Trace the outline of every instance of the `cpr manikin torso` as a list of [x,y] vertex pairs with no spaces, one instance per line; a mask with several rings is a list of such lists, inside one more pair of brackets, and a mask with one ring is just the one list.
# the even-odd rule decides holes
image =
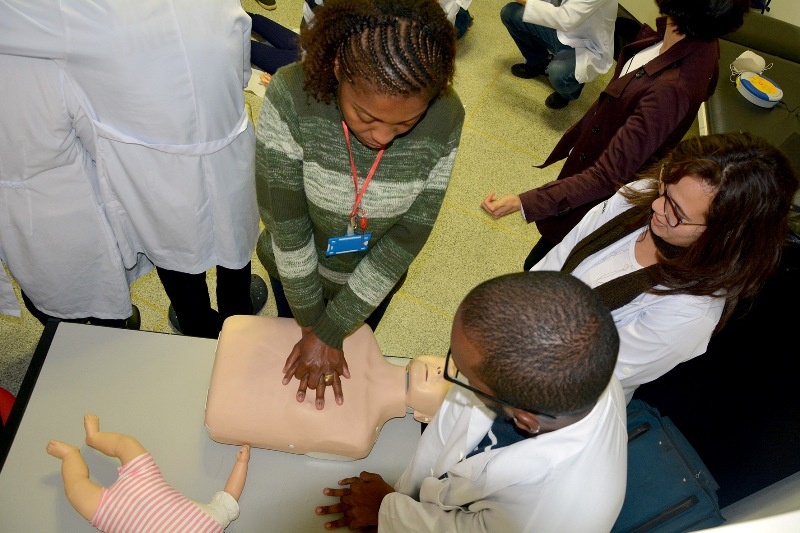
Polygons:
[[427,423],[440,406],[449,385],[443,378],[444,358],[430,356],[419,356],[403,366],[389,362],[382,354],[372,331],[365,325],[344,340],[344,346],[351,378],[341,380],[346,400],[342,406],[328,401],[324,410],[316,410],[314,391],[309,391],[304,402],[296,402],[297,386],[282,385],[282,368],[292,348],[301,336],[301,329],[293,319],[255,316],[235,316],[226,320],[219,337],[207,400],[205,422],[212,439],[220,443],[241,444],[328,459],[349,460],[364,458],[370,453],[384,423],[391,418],[404,417],[408,406],[413,409],[417,420]]

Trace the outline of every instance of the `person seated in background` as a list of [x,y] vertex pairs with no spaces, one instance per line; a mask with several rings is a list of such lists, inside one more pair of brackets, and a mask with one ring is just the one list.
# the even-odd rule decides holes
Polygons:
[[205,424],[213,441],[229,444],[241,444],[328,459],[349,460],[366,457],[371,451],[385,422],[391,418],[404,417],[409,406],[418,422],[428,423],[440,406],[450,385],[443,377],[444,358],[427,355],[417,356],[403,365],[390,362],[384,357],[371,329],[364,325],[345,339],[343,348],[347,351],[351,379],[343,384],[351,401],[324,411],[318,410],[315,399],[309,394],[303,403],[296,402],[293,390],[285,387],[264,386],[265,380],[279,380],[286,354],[302,336],[302,330],[293,319],[259,316],[238,316],[227,319],[220,334],[206,403]]
[[541,236],[523,265],[527,271],[568,233],[592,207],[612,196],[620,186],[635,179],[635,174],[665,156],[688,132],[702,103],[712,95],[716,87],[719,70],[719,47],[717,38],[740,27],[749,8],[748,0],[655,0],[662,15],[656,22],[657,32],[644,24],[636,40],[621,51],[613,78],[582,118],[565,133],[539,169],[566,158],[556,180],[521,194],[497,198],[492,191],[481,205],[495,219],[520,210],[525,222],[535,222]]
[[[151,269],[146,267],[126,270],[100,196],[96,167],[83,138],[75,132],[82,115],[73,86],[65,80],[57,63],[51,60],[0,54],[1,87],[0,116],[0,197],[0,259],[20,287],[22,300],[32,315],[44,326],[50,318],[106,326],[140,329],[139,309],[132,305],[129,284]],[[21,309],[11,282],[0,263],[0,313],[21,317]]]
[[690,138],[681,142],[668,157],[641,175],[642,179],[624,187],[610,199],[592,209],[571,232],[534,267],[534,271],[560,270],[570,272],[600,293],[612,313],[622,341],[615,373],[621,382],[629,402],[637,386],[655,380],[679,364],[705,352],[712,335],[721,329],[739,302],[746,302],[755,297],[779,264],[789,230],[788,222],[792,198],[799,185],[790,162],[782,152],[758,137],[743,132]]
[[287,355],[282,384],[298,379],[297,400],[303,403],[307,389],[316,389],[317,406],[324,408],[326,388],[332,387],[336,404],[344,402],[341,379],[350,377],[341,343],[365,322],[375,331],[394,294],[403,284],[409,267],[428,239],[443,202],[458,149],[465,114],[463,105],[452,87],[456,50],[455,31],[438,5],[428,0],[329,0],[316,11],[314,21],[300,30],[303,60],[278,70],[267,86],[260,111],[256,136],[256,192],[264,229],[259,238],[256,253],[269,274],[278,316],[295,318],[303,329],[303,337]]
[[109,487],[102,487],[90,479],[88,467],[78,447],[56,440],[49,440],[46,449],[47,453],[62,460],[61,469],[65,493],[71,505],[97,529],[106,532],[124,531],[130,533],[149,531],[222,531],[239,516],[238,501],[245,485],[251,449],[246,444],[239,449],[234,465],[223,491],[216,493],[208,505],[189,500],[166,482],[152,457],[137,439],[129,435],[100,431],[98,415],[88,414],[84,417],[86,444],[106,455],[120,459],[119,478]]
[[515,0],[502,8],[500,15],[503,23],[525,59],[524,63],[515,64],[511,68],[511,73],[519,78],[530,79],[546,73],[553,91],[545,101],[545,105],[552,109],[561,109],[580,96],[584,85],[610,69],[613,63],[613,39],[618,7],[618,0],[565,0],[558,2],[547,0]]
[[324,527],[377,528],[383,532],[461,532],[610,531],[622,506],[626,487],[627,443],[625,404],[621,387],[613,373],[620,341],[613,320],[598,295],[580,280],[561,272],[529,272],[504,275],[481,283],[467,294],[455,313],[445,373],[452,386],[442,406],[423,433],[412,460],[393,489],[377,474],[366,472],[339,481],[340,488],[325,488],[323,494],[338,498],[338,503],[316,507],[317,515],[344,514]]

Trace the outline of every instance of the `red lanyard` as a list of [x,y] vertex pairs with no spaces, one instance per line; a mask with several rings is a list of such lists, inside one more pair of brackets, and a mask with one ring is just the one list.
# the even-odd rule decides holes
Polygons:
[[[368,185],[370,182],[376,170],[386,148],[381,148],[378,153],[363,184],[359,190],[358,177],[352,151],[348,127],[343,119],[342,124],[345,138],[348,149],[352,173],[356,195],[355,202],[350,214],[351,221],[356,216],[358,208]],[[362,217],[363,224],[361,230],[365,229],[366,218]]]

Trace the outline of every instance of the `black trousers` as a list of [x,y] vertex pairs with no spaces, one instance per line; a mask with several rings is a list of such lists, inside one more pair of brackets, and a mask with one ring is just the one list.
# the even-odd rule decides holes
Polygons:
[[251,263],[244,267],[236,270],[217,266],[217,284],[216,291],[218,312],[212,308],[205,273],[191,274],[156,267],[157,273],[175,311],[179,324],[184,335],[217,339],[224,320],[230,316],[240,314],[252,314],[252,305],[250,297]]

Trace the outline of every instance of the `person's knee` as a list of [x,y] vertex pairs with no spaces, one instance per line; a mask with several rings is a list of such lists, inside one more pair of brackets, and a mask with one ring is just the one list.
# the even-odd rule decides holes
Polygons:
[[522,23],[522,15],[525,7],[516,2],[510,2],[501,9],[500,16],[501,20],[506,27],[513,26],[517,26]]
[[551,85],[558,93],[567,98],[576,99],[580,95],[583,85],[578,82],[575,77],[574,67],[574,63],[562,61],[554,58],[548,66],[546,73]]
[[546,73],[551,84],[555,88],[561,86],[568,81],[571,76],[574,80],[574,67],[567,61],[561,61],[558,57],[554,57],[550,62],[546,70]]

